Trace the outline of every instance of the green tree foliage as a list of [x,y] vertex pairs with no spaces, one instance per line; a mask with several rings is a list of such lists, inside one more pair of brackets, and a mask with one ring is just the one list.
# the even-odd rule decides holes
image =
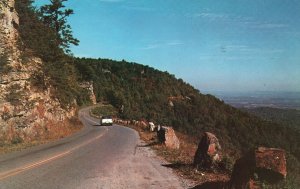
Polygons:
[[[119,116],[125,119],[134,119],[132,120],[146,119],[162,125],[171,125],[178,131],[185,133],[193,137],[199,137],[201,133],[208,131],[216,134],[220,141],[222,148],[227,151],[230,155],[236,158],[250,149],[260,146],[272,147],[276,147],[285,149],[289,155],[288,160],[289,181],[296,180],[292,177],[300,178],[297,175],[298,166],[296,168],[291,165],[299,165],[300,155],[300,144],[299,131],[291,127],[264,120],[232,107],[226,104],[222,101],[211,95],[204,95],[182,80],[178,79],[166,72],[162,72],[149,67],[134,63],[130,63],[123,61],[119,62],[106,59],[95,59],[77,58],[74,63],[76,68],[78,77],[82,81],[88,81],[93,80],[95,93],[98,101],[107,101],[114,106],[118,110],[124,105],[124,111]],[[227,162],[223,165],[227,167]]]
[[37,11],[32,5],[33,0],[16,0],[15,5],[17,11],[19,15],[19,22],[20,22],[18,30],[20,35],[19,42],[19,47],[22,52],[27,56],[33,55],[42,58],[44,61],[49,62],[53,61],[62,56],[63,52],[57,45],[55,41],[56,37],[56,33],[43,23],[40,18],[41,16]]
[[[43,14],[34,7],[32,5],[33,0],[16,0],[16,9],[19,15],[20,20],[20,24],[18,29],[20,34],[19,43],[20,48],[24,54],[24,56],[35,56],[40,57],[43,61],[43,63],[40,70],[32,74],[31,80],[33,85],[44,91],[47,87],[51,87],[52,96],[60,101],[61,105],[66,108],[73,104],[75,99],[79,105],[89,103],[88,92],[87,90],[81,88],[78,83],[78,79],[76,71],[74,67],[74,62],[73,58],[65,54],[64,52],[71,42],[78,43],[78,41],[69,36],[71,31],[69,26],[66,22],[66,17],[74,12],[67,9],[62,11],[61,9],[65,8],[61,3],[65,1],[51,1],[54,7],[51,5],[45,5],[43,9],[45,12]],[[44,15],[49,8],[49,15],[52,12],[58,12],[56,18],[49,17],[49,19]],[[57,28],[52,24],[58,24]]]
[[[92,79],[94,84],[95,91],[98,101],[108,101],[117,108],[124,104],[124,111],[121,116],[130,119],[146,119],[160,124],[171,125],[179,131],[195,136],[199,136],[201,132],[208,131],[215,133],[221,140],[225,148],[237,152],[237,155],[257,146],[278,147],[283,148],[289,151],[299,159],[300,155],[299,147],[300,145],[299,133],[295,129],[267,121],[262,120],[245,112],[239,110],[228,105],[211,95],[204,95],[185,82],[165,72],[161,72],[150,67],[124,61],[118,62],[105,59],[87,59],[83,58],[75,61],[77,72],[81,80]],[[172,100],[172,105],[169,104]]]
[[260,108],[256,108],[246,109],[244,110],[257,116],[262,118],[262,119],[271,121],[276,122],[280,124],[285,125],[296,128],[296,129],[300,130],[300,110],[292,109],[282,109],[276,108],[262,107],[258,107]]
[[70,44],[77,45],[79,44],[79,40],[73,37],[71,27],[67,22],[67,17],[74,13],[72,9],[66,9],[63,3],[67,1],[68,0],[50,0],[50,4],[42,6],[40,12],[41,10],[42,18],[43,22],[56,33],[56,37],[55,39],[56,45],[60,47],[66,51],[64,52],[70,53],[69,46],[70,48]]
[[78,105],[82,105],[86,103],[89,103],[89,99],[88,90],[84,89],[79,86],[77,77],[74,66],[73,65],[73,59],[70,57],[66,57],[58,60],[54,62],[48,62],[44,67],[42,74],[44,74],[50,77],[46,84],[47,86],[51,86],[53,90],[52,94],[54,98],[57,98],[60,102],[60,103],[64,108],[68,108],[71,105],[73,105],[74,100],[77,100]]

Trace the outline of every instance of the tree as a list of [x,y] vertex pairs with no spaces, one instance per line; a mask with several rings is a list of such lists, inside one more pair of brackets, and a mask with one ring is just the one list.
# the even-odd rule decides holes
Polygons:
[[58,57],[65,52],[58,46],[56,41],[57,35],[55,31],[45,24],[41,19],[41,15],[35,8],[32,4],[34,2],[31,0],[18,0],[15,3],[16,12],[17,10],[19,17],[19,25],[18,29],[20,37],[18,41],[19,50],[20,49],[24,56],[31,56],[29,55],[37,56],[41,58],[47,62],[57,60],[57,56]]
[[71,44],[75,45],[79,45],[79,40],[73,37],[71,27],[67,22],[67,18],[75,12],[71,9],[66,9],[64,4],[63,3],[67,1],[68,0],[50,0],[50,4],[42,6],[40,9],[42,15],[42,19],[46,25],[48,25],[56,34],[56,44],[63,49],[66,53],[70,53],[69,49]]

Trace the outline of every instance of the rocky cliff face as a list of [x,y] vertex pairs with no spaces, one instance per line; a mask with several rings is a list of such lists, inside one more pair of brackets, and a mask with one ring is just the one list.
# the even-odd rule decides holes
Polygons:
[[41,60],[36,57],[30,57],[25,61],[21,59],[21,52],[17,49],[18,30],[17,30],[19,21],[17,13],[14,8],[14,0],[9,0],[0,2],[0,62],[1,67],[0,72],[0,146],[9,143],[14,143],[23,141],[28,142],[41,139],[57,137],[61,137],[71,132],[72,127],[67,121],[75,114],[75,108],[71,108],[67,111],[61,108],[60,103],[56,100],[50,97],[50,93],[51,87],[50,87],[44,91],[34,88],[31,84],[30,79],[32,74],[37,71],[40,71]]
[[96,98],[94,91],[93,83],[92,81],[90,82],[86,82],[80,83],[80,87],[81,87],[87,90],[88,91],[90,100],[93,105],[95,105],[97,103]]

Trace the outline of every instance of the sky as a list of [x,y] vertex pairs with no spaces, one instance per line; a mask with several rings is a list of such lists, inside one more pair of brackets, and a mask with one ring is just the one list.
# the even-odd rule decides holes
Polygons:
[[[72,27],[74,36],[80,40],[80,45],[71,48],[74,55],[80,57],[105,58],[141,63],[174,74],[177,78],[181,78],[201,91],[245,91],[300,91],[300,0],[294,0],[171,0],[68,0],[65,5],[76,13],[69,18],[69,22]],[[37,0],[35,4],[39,5],[49,1],[47,0]]]

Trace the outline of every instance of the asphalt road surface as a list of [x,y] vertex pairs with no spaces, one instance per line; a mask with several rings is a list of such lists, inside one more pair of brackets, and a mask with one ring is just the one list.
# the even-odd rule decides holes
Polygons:
[[98,126],[99,120],[90,117],[88,113],[89,108],[85,108],[79,112],[80,119],[86,127],[81,131],[74,135],[52,143],[38,146],[18,152],[2,155],[0,157],[0,189],[103,189],[116,189],[121,188],[140,189],[149,188],[157,189],[161,188],[166,189],[172,189],[183,188],[181,183],[171,170],[163,166],[161,161],[154,157],[153,152],[147,148],[142,147],[138,135],[134,130],[124,127],[115,125],[107,127]]

